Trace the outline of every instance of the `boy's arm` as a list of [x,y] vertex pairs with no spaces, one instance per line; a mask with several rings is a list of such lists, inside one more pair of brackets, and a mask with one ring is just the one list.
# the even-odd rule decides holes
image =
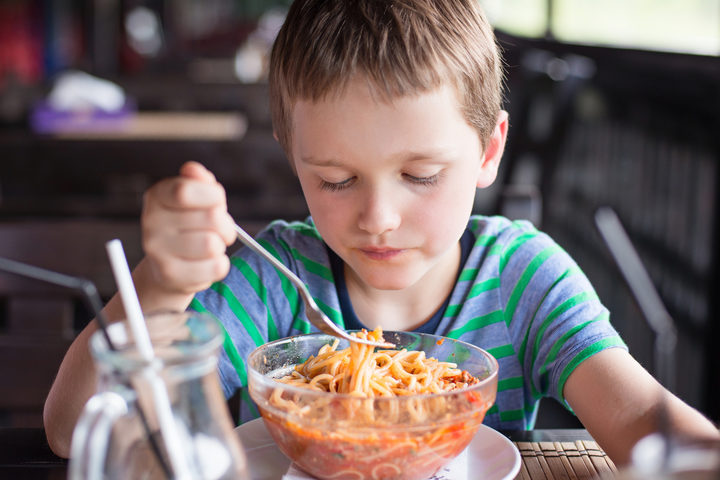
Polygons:
[[703,438],[720,438],[717,428],[707,419],[697,411],[666,390],[624,349],[612,348],[600,352],[583,361],[568,378],[564,388],[564,396],[582,423],[615,463],[621,465],[629,463],[631,449],[640,438],[658,429],[658,420],[662,414],[661,409],[666,408],[674,433],[683,436]]
[[[211,173],[195,162],[183,165],[179,177],[165,180],[152,187],[145,195],[142,219],[143,246],[146,256],[133,271],[133,279],[143,311],[166,310],[184,311],[196,292],[225,277],[229,269],[229,260],[225,252],[226,246],[232,244],[235,238],[233,223],[227,212],[224,190],[215,180]],[[46,434],[51,449],[59,456],[68,457],[74,426],[88,398],[96,391],[96,374],[88,346],[88,340],[98,327],[94,319],[74,340],[63,360],[45,403],[43,417]],[[110,323],[124,318],[124,309],[117,293],[103,309]]]

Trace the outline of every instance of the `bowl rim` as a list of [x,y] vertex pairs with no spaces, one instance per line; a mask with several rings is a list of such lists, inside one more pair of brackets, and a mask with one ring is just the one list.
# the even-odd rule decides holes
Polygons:
[[[413,400],[422,400],[426,398],[434,398],[451,396],[483,389],[488,385],[496,381],[499,374],[499,365],[497,359],[486,350],[476,345],[456,339],[439,335],[420,332],[394,331],[383,331],[384,334],[416,335],[437,340],[449,341],[479,352],[491,362],[490,374],[475,384],[468,387],[437,393],[427,393],[393,396],[362,397],[344,393],[334,393],[300,387],[278,382],[273,378],[261,373],[254,368],[252,359],[260,354],[263,349],[312,337],[325,337],[329,339],[338,338],[321,332],[315,332],[284,337],[264,344],[255,348],[247,357],[248,386],[251,387],[250,379],[255,377],[263,379],[263,383],[270,384],[270,380],[291,393],[314,396],[321,398],[331,395],[333,399],[370,400],[376,402],[400,401],[405,402]],[[348,332],[355,332],[360,330],[348,330]]]

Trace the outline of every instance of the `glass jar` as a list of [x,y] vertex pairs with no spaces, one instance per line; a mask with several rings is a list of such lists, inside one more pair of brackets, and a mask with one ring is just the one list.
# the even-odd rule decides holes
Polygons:
[[173,312],[149,314],[145,317],[155,353],[154,361],[148,364],[135,347],[131,331],[125,321],[114,324],[107,329],[112,346],[99,330],[90,339],[90,350],[97,368],[98,380],[97,393],[88,400],[73,433],[69,470],[69,479],[248,479],[245,455],[235,431],[220,384],[217,369],[217,354],[222,341],[221,329],[214,318],[206,314]]

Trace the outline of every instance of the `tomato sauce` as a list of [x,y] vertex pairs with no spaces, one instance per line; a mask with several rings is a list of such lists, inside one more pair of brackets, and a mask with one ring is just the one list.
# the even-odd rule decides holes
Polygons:
[[417,428],[405,430],[401,425],[361,435],[357,434],[304,428],[297,424],[278,418],[263,409],[262,414],[268,429],[280,449],[302,469],[320,479],[347,480],[417,480],[426,479],[462,452],[472,440],[484,417],[484,411],[479,412],[471,418],[437,427]]

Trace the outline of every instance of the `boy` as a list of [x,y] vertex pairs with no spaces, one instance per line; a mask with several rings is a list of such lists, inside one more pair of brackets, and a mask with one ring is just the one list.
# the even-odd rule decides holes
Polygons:
[[[546,395],[568,403],[593,436],[617,462],[626,462],[631,445],[653,429],[661,387],[628,353],[588,281],[564,251],[526,222],[513,223],[501,217],[470,217],[476,188],[488,187],[495,179],[508,128],[508,117],[501,109],[501,66],[492,31],[474,0],[296,0],[276,41],[269,75],[274,132],[301,184],[312,218],[303,223],[275,222],[259,235],[260,240],[307,283],[311,292],[330,316],[347,329],[382,326],[386,330],[419,330],[461,339],[490,350],[500,362],[500,381],[496,407],[487,415],[486,424],[499,429],[532,428],[539,398]],[[220,359],[220,375],[227,396],[243,387],[244,359],[259,343],[311,330],[296,294],[268,263],[244,248],[229,260],[224,251],[235,239],[222,188],[204,167],[191,162],[182,167],[179,177],[162,181],[146,193],[142,222],[146,257],[134,270],[134,280],[145,312],[163,308],[209,310],[221,320],[232,341]],[[94,374],[86,345],[94,322],[72,344],[46,402],[45,425],[51,447],[60,455],[66,455],[74,422],[94,387]],[[717,435],[713,425],[674,396],[668,406],[678,431],[697,435]],[[105,307],[109,318],[118,319],[124,315],[116,297]],[[249,416],[251,404],[243,405],[243,420]]]

